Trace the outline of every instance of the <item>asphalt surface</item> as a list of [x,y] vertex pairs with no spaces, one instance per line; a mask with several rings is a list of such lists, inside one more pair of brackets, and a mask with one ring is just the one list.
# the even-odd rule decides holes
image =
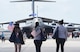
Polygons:
[[[75,38],[71,39],[73,38],[68,38],[68,39],[65,44],[64,48],[64,52],[80,52],[80,38]],[[43,42],[41,49],[41,52],[56,52],[56,47],[55,40],[51,39],[46,40],[48,41]],[[5,42],[2,42],[0,39],[0,52],[14,52],[14,43],[10,43],[7,39]],[[22,47],[21,52],[36,52],[35,49],[34,42],[33,44],[33,39],[26,39],[25,41],[25,45],[22,45]],[[60,49],[59,52],[61,52]]]

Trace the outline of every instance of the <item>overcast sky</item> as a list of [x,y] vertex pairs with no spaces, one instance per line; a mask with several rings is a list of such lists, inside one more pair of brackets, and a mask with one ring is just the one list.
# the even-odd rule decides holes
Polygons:
[[[43,2],[45,3],[37,2],[35,4],[35,13],[37,13],[37,5],[38,7],[38,16],[48,18],[55,19],[59,20],[64,19],[65,22],[76,23],[80,23],[80,0],[54,0],[57,2],[53,3],[55,2],[49,3]],[[29,18],[29,14],[33,13],[32,12],[32,3],[30,2],[22,2],[16,3],[18,2],[14,3],[9,2],[13,0],[0,0],[0,24],[1,22],[14,21],[22,19]]]

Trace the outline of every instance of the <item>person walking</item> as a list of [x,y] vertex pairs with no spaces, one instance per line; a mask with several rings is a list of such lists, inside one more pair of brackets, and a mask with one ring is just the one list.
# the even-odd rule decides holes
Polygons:
[[2,32],[1,37],[2,42],[6,41],[5,40],[4,32]]
[[[41,30],[39,29],[41,29],[39,25],[39,22],[36,22],[35,24],[35,28],[32,29],[34,30],[38,33],[33,33],[34,35],[33,34],[34,38],[34,45],[35,43],[36,52],[41,52],[41,47],[42,43],[41,38]],[[31,34],[32,34],[32,33],[31,32]]]
[[58,28],[58,38],[54,38],[56,39],[56,52],[59,52],[59,46],[61,46],[61,52],[64,52],[64,46],[66,39],[67,41],[68,34],[67,30],[63,25],[63,20],[59,21],[59,26],[58,27],[54,29],[53,34],[54,37],[54,34],[57,28]]
[[[12,42],[14,43],[15,47],[15,52],[21,52],[21,45],[24,44],[23,38],[23,34],[21,30],[20,29],[19,24],[15,24],[15,26],[12,33],[10,38],[9,41]],[[12,41],[12,40],[13,40],[14,41]],[[10,40],[11,40],[11,41],[10,41]]]

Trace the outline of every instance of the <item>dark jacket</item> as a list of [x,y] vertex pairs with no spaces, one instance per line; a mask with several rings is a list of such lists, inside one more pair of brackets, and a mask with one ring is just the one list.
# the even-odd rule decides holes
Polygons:
[[[10,42],[14,42],[15,44],[16,38],[15,40],[16,36],[16,33],[14,32],[13,31],[9,40]],[[20,41],[21,44],[24,44],[23,35],[23,34],[20,30],[18,37]]]

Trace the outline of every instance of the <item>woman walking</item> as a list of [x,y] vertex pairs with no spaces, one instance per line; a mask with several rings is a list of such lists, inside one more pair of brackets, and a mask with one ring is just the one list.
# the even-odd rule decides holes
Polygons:
[[[10,40],[13,40],[12,42],[14,43],[15,48],[15,52],[21,52],[21,45],[24,44],[23,38],[23,34],[21,30],[20,29],[19,24],[15,24],[15,26],[11,35],[12,35],[10,38]],[[11,42],[12,41],[10,41],[10,42]]]
[[34,37],[34,42],[36,50],[36,52],[41,52],[41,47],[42,43],[41,36],[41,30],[39,29],[41,29],[39,25],[39,22],[36,22],[35,25],[35,27],[32,31],[32,32],[35,31],[38,33],[33,32],[35,33],[31,33]]
[[63,20],[59,21],[59,26],[58,27],[54,29],[53,33],[53,37],[56,30],[57,28],[58,32],[58,38],[54,38],[56,39],[56,44],[57,48],[56,46],[56,52],[59,52],[59,46],[61,46],[61,52],[64,52],[64,46],[66,39],[67,41],[68,34],[67,30],[63,25]]

